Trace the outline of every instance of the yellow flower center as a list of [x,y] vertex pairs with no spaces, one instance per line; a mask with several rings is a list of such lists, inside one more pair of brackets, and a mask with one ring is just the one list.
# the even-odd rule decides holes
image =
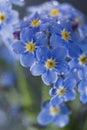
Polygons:
[[58,96],[64,96],[66,92],[66,89],[64,87],[60,87],[57,91]]
[[0,23],[4,23],[5,22],[7,18],[5,14],[4,13],[0,13]]
[[48,59],[45,65],[47,67],[45,68],[52,69],[56,67],[56,63],[55,60],[51,59],[49,59],[49,61]]
[[60,15],[60,11],[57,9],[53,9],[52,11],[51,9],[50,15],[52,16],[56,16]]
[[59,114],[60,112],[60,108],[56,107],[50,107],[50,114],[53,116],[55,116]]
[[34,52],[36,47],[34,43],[32,42],[30,42],[26,44],[26,50],[29,52]]
[[79,61],[80,66],[81,65],[85,65],[87,62],[87,56],[84,54],[80,56]]
[[37,19],[35,21],[34,19],[31,23],[31,26],[34,27],[38,27],[41,23],[41,21]]
[[67,41],[69,41],[71,38],[70,33],[66,31],[65,32],[65,28],[61,33],[63,39]]

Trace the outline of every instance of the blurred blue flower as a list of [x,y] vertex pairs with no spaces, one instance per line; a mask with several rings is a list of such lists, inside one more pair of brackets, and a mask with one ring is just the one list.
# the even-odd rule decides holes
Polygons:
[[9,0],[11,3],[19,6],[23,6],[24,4],[24,0]]
[[17,24],[19,20],[18,17],[18,12],[12,9],[12,7],[6,3],[2,3],[4,2],[0,3],[0,34],[2,37],[2,38],[6,37],[4,38],[9,37],[10,37],[13,31],[13,25]]
[[2,47],[1,45],[0,52],[0,59],[3,59],[6,63],[10,65],[14,65],[15,63],[15,61],[13,57],[7,48],[4,46]]
[[6,72],[4,73],[0,76],[0,83],[3,88],[10,88],[15,86],[16,82],[16,75],[13,73],[9,73],[11,72],[7,73]]
[[11,112],[12,116],[17,117],[19,115],[20,111],[20,106],[14,105],[12,106],[11,107]]
[[39,115],[38,118],[38,120],[39,124],[45,126],[43,125],[47,125],[53,122],[55,124],[60,127],[64,127],[65,126],[69,123],[69,119],[68,114],[69,116],[70,112],[66,105],[64,104],[59,104],[61,105],[56,104],[54,105],[50,105],[50,102],[48,102],[42,109],[42,110]]
[[20,5],[18,6],[23,6],[24,4],[24,0],[0,0],[0,3],[4,3],[5,5],[5,3],[9,5],[11,4]]

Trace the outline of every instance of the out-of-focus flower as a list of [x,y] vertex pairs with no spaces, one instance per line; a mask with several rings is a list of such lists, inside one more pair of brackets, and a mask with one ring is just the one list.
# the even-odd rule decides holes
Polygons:
[[15,74],[9,73],[3,73],[0,77],[0,85],[4,88],[10,88],[15,86],[16,82],[16,78]]
[[71,113],[70,112],[66,105],[65,104],[57,105],[59,104],[52,105],[51,106],[49,102],[46,104],[45,105],[42,109],[42,110],[39,115],[38,118],[38,122],[42,125],[47,125],[53,122],[55,124],[58,126],[62,127],[66,126],[69,122],[69,117],[67,116]]
[[4,3],[13,4],[20,6],[23,6],[24,4],[24,0],[0,0],[0,3]]
[[3,3],[3,1],[0,5],[0,34],[2,37],[2,39],[11,37],[13,36],[11,36],[14,29],[13,30],[13,25],[17,24],[19,20],[18,17],[18,12],[12,9],[13,8],[6,3]]

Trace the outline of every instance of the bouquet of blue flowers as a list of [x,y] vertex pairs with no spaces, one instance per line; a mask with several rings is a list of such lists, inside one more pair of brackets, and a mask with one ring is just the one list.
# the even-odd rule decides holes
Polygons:
[[48,94],[50,95],[49,100],[45,101],[42,106],[42,109],[38,116],[38,122],[41,126],[45,126],[53,122],[56,125],[60,127],[65,127],[69,122],[69,115],[72,114],[70,108],[70,102],[79,99],[81,103],[80,106],[81,108],[81,104],[87,104],[87,26],[85,17],[80,11],[76,9],[71,5],[67,3],[60,3],[56,1],[47,2],[41,5],[29,7],[27,10],[29,15],[23,18],[23,20],[19,20],[17,11],[12,9],[12,3],[22,6],[24,4],[23,1],[16,0],[7,0],[9,1],[3,0],[5,1],[0,3],[0,34],[1,38],[5,43],[7,47],[8,45],[13,56],[15,55],[16,59],[20,60],[20,64],[25,68],[30,71],[32,75],[36,76],[40,76],[43,82],[49,90]]

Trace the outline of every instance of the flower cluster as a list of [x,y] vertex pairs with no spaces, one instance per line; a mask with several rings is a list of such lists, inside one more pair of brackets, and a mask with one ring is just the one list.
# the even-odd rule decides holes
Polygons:
[[12,46],[14,52],[20,56],[20,61],[22,66],[27,67],[29,67],[32,74],[32,75],[37,76],[41,76],[42,79],[45,84],[53,86],[50,90],[49,93],[52,97],[50,101],[45,104],[41,112],[38,117],[38,120],[41,125],[46,125],[52,122],[61,127],[64,127],[69,121],[69,117],[70,112],[66,105],[63,103],[66,102],[71,101],[75,99],[76,95],[76,87],[80,93],[80,101],[83,103],[87,103],[87,70],[86,72],[87,66],[87,51],[86,49],[87,45],[86,41],[87,35],[86,30],[87,32],[87,24],[86,26],[84,15],[80,12],[70,5],[65,3],[61,4],[55,1],[51,2],[48,2],[43,4],[39,6],[29,8],[28,10],[32,14],[24,19],[21,23],[20,27],[18,31],[16,29],[15,33],[15,37],[16,35],[15,41]]

